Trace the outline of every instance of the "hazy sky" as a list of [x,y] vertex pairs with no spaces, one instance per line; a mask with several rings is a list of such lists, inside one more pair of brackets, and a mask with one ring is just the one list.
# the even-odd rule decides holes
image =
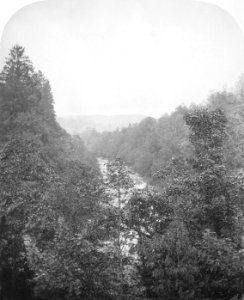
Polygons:
[[[231,87],[244,70],[244,39],[241,29],[244,24],[244,7],[243,0],[210,0],[216,4],[222,3],[223,8],[211,4],[190,0],[48,0],[27,6],[16,13],[10,20],[4,30],[0,47],[0,67],[2,67],[4,59],[13,44],[18,43],[24,46],[35,67],[42,70],[51,83],[55,100],[55,108],[58,115],[81,114],[110,114],[139,113],[157,117],[183,103],[199,102],[205,99],[211,90],[221,89],[226,85]],[[23,5],[32,1],[23,0]],[[227,9],[231,14],[223,9]]]

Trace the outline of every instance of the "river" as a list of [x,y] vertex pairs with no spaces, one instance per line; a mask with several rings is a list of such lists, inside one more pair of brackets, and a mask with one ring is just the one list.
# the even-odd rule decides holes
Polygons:
[[[111,200],[109,204],[122,210],[125,207],[134,192],[142,190],[147,187],[147,183],[136,173],[128,167],[126,165],[125,170],[126,175],[130,177],[131,181],[133,182],[132,187],[125,189],[127,190],[121,189],[121,202],[119,205],[118,197],[116,192],[113,188],[109,187],[105,188]],[[136,245],[138,241],[138,236],[136,232],[132,230],[126,230],[125,228],[125,233],[121,232],[120,238],[123,245],[122,249],[123,255],[133,257],[135,260],[137,256],[136,253],[131,254],[130,248]],[[98,162],[103,181],[107,183],[108,173],[108,168],[109,160],[99,157]],[[114,243],[111,241],[105,244]]]

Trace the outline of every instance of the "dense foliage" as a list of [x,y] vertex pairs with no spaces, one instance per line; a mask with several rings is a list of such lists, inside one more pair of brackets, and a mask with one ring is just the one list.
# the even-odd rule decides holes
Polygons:
[[172,115],[164,114],[158,121],[150,117],[145,119],[138,124],[132,125],[126,128],[112,132],[97,133],[95,130],[90,130],[82,135],[88,148],[93,152],[100,156],[106,157],[110,159],[120,158],[142,176],[148,179],[151,178],[154,173],[166,166],[169,160],[173,157],[177,157],[188,151],[188,146],[187,137],[188,129],[183,119],[186,108],[180,107]]
[[78,137],[71,137],[56,123],[50,84],[41,72],[35,72],[31,62],[25,54],[23,47],[16,45],[11,50],[0,76],[0,180],[0,218],[1,222],[0,265],[0,288],[1,297],[5,299],[30,299],[37,297],[44,299],[78,299],[83,295],[86,299],[93,298],[97,295],[109,299],[110,291],[106,271],[109,267],[110,258],[98,249],[100,241],[97,235],[99,223],[103,218],[102,209],[100,203],[103,198],[103,191],[99,180],[97,167],[94,158],[86,150],[82,140]]
[[[158,119],[149,117],[137,124],[116,131],[99,133],[92,129],[82,134],[88,149],[100,156],[110,159],[120,158],[142,176],[152,182],[155,174],[166,167],[171,159],[183,157],[191,157],[193,153],[193,148],[188,138],[189,133],[189,129],[184,120],[184,115],[196,106],[189,107],[179,106],[175,111],[170,114],[165,114]],[[228,170],[236,172],[238,168],[240,172],[244,166],[244,156],[243,158],[244,148],[243,128],[244,120],[244,80],[242,76],[231,93],[224,91],[211,94],[205,106],[210,110],[221,109],[227,117],[226,132],[227,137],[224,142],[224,161]]]
[[131,220],[132,228],[139,234],[138,251],[140,258],[139,270],[145,290],[146,296],[150,299],[229,299],[233,296],[243,292],[243,283],[244,268],[242,256],[243,218],[243,177],[237,176],[228,176],[223,161],[223,143],[226,136],[225,130],[227,119],[221,110],[209,111],[205,109],[197,109],[185,115],[184,119],[190,128],[190,138],[194,151],[193,157],[188,161],[173,160],[168,168],[157,174],[163,187],[160,193],[150,192],[144,192],[132,198],[132,211]]
[[[204,107],[197,106],[191,108],[179,107],[172,114],[163,116],[158,120],[147,118],[137,125],[112,132],[98,133],[92,129],[84,135],[85,142],[78,136],[69,136],[56,121],[53,98],[49,82],[41,72],[36,72],[23,47],[16,45],[10,51],[0,77],[0,298],[6,300],[37,299],[41,300],[116,299],[214,300],[231,298],[243,294],[244,281],[243,246],[244,210],[243,204],[244,192],[243,186],[244,148],[243,130],[244,118],[244,89],[243,78],[239,81],[234,92],[213,93]],[[145,188],[136,189],[131,170],[127,165],[138,172],[152,184]],[[109,158],[104,175],[99,170],[95,155]],[[92,155],[86,147],[93,151]]]
[[123,160],[149,182],[154,185],[154,189],[147,189],[137,193],[132,197],[130,205],[131,213],[130,226],[139,236],[137,250],[140,259],[135,263],[140,281],[139,286],[145,297],[151,299],[228,299],[243,292],[243,262],[242,258],[243,248],[243,152],[243,134],[244,82],[242,77],[231,93],[226,91],[213,93],[209,98],[205,106],[179,107],[172,114],[163,116],[159,119],[147,118],[138,124],[121,130],[99,134],[94,129],[84,135],[87,146],[98,155],[111,159],[118,158]]

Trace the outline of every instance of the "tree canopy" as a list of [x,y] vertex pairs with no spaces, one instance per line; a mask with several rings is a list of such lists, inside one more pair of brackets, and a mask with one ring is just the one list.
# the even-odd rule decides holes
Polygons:
[[[54,108],[54,101],[50,84],[41,71],[36,71],[22,46],[15,45],[10,51],[0,76],[0,298],[7,300],[43,300],[114,299],[217,300],[228,300],[232,297],[239,297],[243,292],[244,281],[243,246],[244,211],[243,202],[244,193],[243,124],[243,79],[232,92],[219,92],[212,94],[205,106],[179,107],[171,114],[165,114],[159,119],[147,118],[138,124],[119,130],[99,134],[93,130],[84,134],[84,142],[80,136],[71,136],[57,124]],[[147,182],[146,188],[135,189],[132,172],[138,172]],[[102,175],[97,162],[99,155],[108,158],[106,176]]]

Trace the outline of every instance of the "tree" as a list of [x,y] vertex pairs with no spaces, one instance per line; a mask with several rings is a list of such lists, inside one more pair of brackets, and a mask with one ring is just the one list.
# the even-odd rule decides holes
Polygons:
[[12,48],[0,75],[0,95],[1,93],[0,102],[1,138],[2,139],[12,132],[12,135],[19,128],[18,132],[24,129],[27,123],[23,124],[17,118],[23,116],[23,113],[29,114],[36,109],[41,97],[41,96],[37,89],[37,77],[34,71],[32,64],[29,59],[25,54],[24,48],[18,45],[17,45]]
[[132,201],[132,221],[133,227],[140,235],[138,246],[138,251],[141,263],[139,269],[146,294],[150,298],[163,299],[227,299],[242,291],[243,277],[243,268],[239,251],[241,243],[243,221],[243,208],[241,202],[243,191],[241,187],[242,178],[228,177],[223,162],[223,145],[225,137],[226,118],[220,110],[210,111],[201,107],[186,114],[185,120],[190,129],[190,141],[194,150],[194,158],[181,160],[173,159],[168,169],[160,172],[163,190],[158,194],[153,193],[138,195]]
[[215,93],[211,95],[208,101],[208,106],[210,110],[221,109],[225,114],[228,120],[226,127],[226,133],[228,138],[224,142],[224,159],[226,166],[226,168],[234,173],[238,171],[241,173],[244,165],[244,159],[243,155],[244,151],[243,127],[244,120],[243,87],[243,79],[241,78],[237,85],[236,92],[228,92],[224,91]]
[[33,117],[34,111],[36,111],[40,96],[36,88],[37,84],[36,78],[32,64],[28,58],[24,53],[24,48],[17,45],[12,48],[0,75],[0,158],[1,162],[0,167],[1,170],[0,181],[1,188],[0,217],[5,222],[4,238],[5,242],[0,249],[1,263],[1,276],[2,280],[1,285],[5,287],[2,291],[3,295],[14,299],[17,295],[17,291],[25,286],[27,292],[28,280],[32,279],[32,272],[29,271],[26,261],[24,241],[22,236],[26,223],[30,209],[27,204],[33,203],[39,196],[40,188],[40,184],[35,182],[43,176],[42,168],[47,166],[38,156],[40,143],[35,139],[34,132],[36,122]]
[[44,299],[79,299],[81,294],[88,299],[104,294],[105,299],[110,297],[110,291],[104,291],[106,275],[102,268],[108,261],[107,255],[99,251],[99,238],[96,232],[100,229],[96,220],[100,218],[99,199],[102,195],[95,165],[88,166],[92,158],[87,152],[81,140],[70,136],[56,123],[51,91],[49,83],[41,73],[35,73],[30,61],[24,52],[24,47],[14,46],[11,50],[1,74],[0,93],[1,140],[0,145],[0,221],[2,225],[0,234],[1,238],[0,247],[0,277],[1,297],[8,300],[29,299],[34,297],[33,293]]

